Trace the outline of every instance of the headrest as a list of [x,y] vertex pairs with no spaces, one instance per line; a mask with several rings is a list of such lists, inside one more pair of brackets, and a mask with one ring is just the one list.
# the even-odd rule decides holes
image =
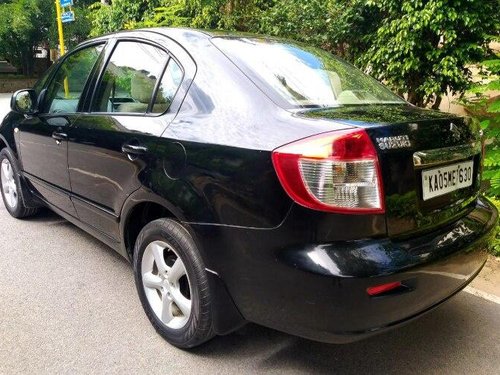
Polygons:
[[145,72],[137,72],[137,74],[134,74],[131,80],[131,95],[133,99],[138,101],[142,103],[149,103],[151,99],[154,89],[156,81],[156,78],[152,76],[147,76]]

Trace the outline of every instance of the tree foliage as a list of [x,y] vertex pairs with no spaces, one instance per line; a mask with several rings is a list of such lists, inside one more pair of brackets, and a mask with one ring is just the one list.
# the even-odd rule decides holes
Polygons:
[[[204,29],[221,29],[263,33],[306,42],[342,56],[385,83],[401,94],[405,94],[410,102],[421,106],[433,104],[437,108],[443,95],[449,92],[461,94],[471,85],[470,65],[485,58],[488,53],[488,44],[492,37],[499,34],[500,16],[497,0],[266,0],[108,0],[106,4],[92,0],[75,0],[77,22],[65,25],[68,44],[76,43],[88,37],[124,29],[159,26],[186,26]],[[18,65],[29,63],[30,48],[46,38],[53,47],[57,41],[53,0],[1,0],[0,15],[4,21],[0,27],[0,52]]]
[[[9,60],[13,65],[22,70],[24,75],[31,75],[33,71],[35,48],[45,43],[54,49],[59,44],[58,39],[54,0],[2,0],[0,4],[0,49],[0,55]],[[64,25],[65,39],[68,47],[74,46],[87,38],[90,31],[90,23],[88,19],[88,5],[92,2],[88,0],[76,0],[73,8],[76,16],[76,21]]]
[[438,108],[442,95],[449,93],[463,93],[471,82],[471,75],[468,65],[484,58],[488,52],[489,36],[499,32],[500,14],[498,10],[498,0],[463,0],[459,1],[433,0],[192,0],[164,0],[146,1],[114,0],[111,6],[95,5],[94,34],[132,27],[171,26],[188,26],[207,29],[220,29],[257,32],[303,41],[343,56],[402,94],[406,94],[409,101],[420,106],[431,104]]
[[499,34],[498,0],[447,1],[443,0],[349,0],[311,1],[289,0],[279,2],[266,13],[262,20],[260,30],[270,34],[290,37],[314,44],[340,54],[402,94],[406,94],[409,101],[422,107],[431,103],[438,107],[442,96],[450,91],[454,93],[463,93],[472,80],[468,64],[482,60],[487,55],[491,34]]
[[421,106],[433,101],[438,107],[441,96],[449,91],[455,94],[464,92],[471,80],[471,73],[467,64],[482,60],[488,52],[488,44],[491,39],[489,35],[492,31],[498,32],[498,0],[471,0],[467,1],[423,0],[366,1],[366,5],[378,21],[376,32],[365,36],[369,47],[358,60],[362,65],[371,69],[371,74],[386,82],[394,88],[407,93],[409,101]]
[[[63,25],[65,44],[67,49],[69,50],[88,38],[91,31],[90,11],[89,6],[93,0],[74,0],[75,5],[72,8],[75,14],[75,21]],[[55,6],[52,4],[49,17],[50,25],[48,35],[48,41],[51,48],[56,48],[59,43],[57,31],[57,24],[55,21],[56,17],[55,12]]]
[[485,137],[485,154],[483,174],[483,179],[488,183],[488,194],[500,200],[500,95],[490,97],[488,93],[500,91],[500,56],[497,55],[483,61],[479,66],[482,79],[478,82],[474,83],[467,93],[460,101],[465,107],[469,114],[480,120]]
[[[480,70],[479,74],[481,79],[473,84],[460,101],[465,107],[469,114],[478,119],[484,132],[485,142],[485,157],[483,161],[483,180],[486,185],[486,193],[490,199],[497,207],[500,211],[500,95],[497,94],[500,90],[500,55],[496,54],[491,56],[478,65]],[[494,255],[500,256],[500,224],[496,230],[496,234],[490,245],[490,249]]]
[[49,25],[48,19],[42,15],[48,11],[47,3],[40,0],[17,0],[0,4],[0,35],[0,54],[11,62],[15,66],[22,69],[24,74],[31,75],[33,71],[33,56],[35,47],[47,38],[47,32]]
[[89,7],[91,11],[90,16],[92,26],[90,36],[96,36],[123,29],[135,27],[137,23],[141,22],[154,16],[154,9],[160,7],[162,0],[113,0],[111,5],[96,2]]

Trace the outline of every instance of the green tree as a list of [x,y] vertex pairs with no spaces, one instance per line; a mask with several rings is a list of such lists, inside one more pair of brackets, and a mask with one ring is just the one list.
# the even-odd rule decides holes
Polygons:
[[373,19],[375,15],[366,8],[363,2],[356,0],[313,0],[309,1],[293,0],[277,0],[274,5],[262,13],[259,29],[261,33],[289,38],[317,46],[348,59],[353,60],[364,52],[369,47],[365,41],[366,36],[375,32],[379,19]]
[[98,3],[93,6],[93,34],[140,26],[189,26],[201,28],[259,32],[303,41],[343,56],[402,94],[406,94],[411,103],[421,106],[432,105],[438,108],[442,95],[449,93],[462,94],[471,83],[470,64],[481,60],[487,55],[490,36],[499,33],[500,13],[498,9],[498,0],[469,0],[465,1],[427,0],[202,0],[161,0],[147,1],[113,0],[112,5],[108,6]]
[[491,39],[490,34],[499,32],[499,23],[498,0],[447,1],[443,0],[371,0],[363,2],[366,8],[377,22],[377,29],[375,33],[367,34],[364,39],[369,48],[359,57],[358,63],[370,70],[371,74],[384,81],[399,91],[407,93],[409,102],[422,106],[432,103],[438,108],[442,95],[450,91],[454,94],[464,92],[471,83],[471,73],[467,65],[482,60],[488,53],[488,44]]
[[96,2],[90,6],[90,17],[92,26],[90,36],[96,36],[128,28],[134,28],[138,23],[154,16],[154,9],[161,5],[162,0],[114,0],[109,4],[100,2]]
[[162,0],[146,1],[114,0],[109,4],[95,3],[91,6],[93,23],[92,35],[98,35],[108,32],[139,27],[170,26],[187,26],[206,29],[219,29],[249,31],[257,31],[261,10],[265,9],[274,4],[274,0]]
[[[480,80],[472,85],[460,102],[466,109],[469,114],[479,120],[485,135],[485,149],[486,153],[484,161],[483,179],[487,182],[487,195],[500,199],[500,96],[498,93],[500,90],[500,55],[494,55],[479,64],[480,72]],[[493,93],[497,93],[497,95],[490,95]]]
[[[479,64],[481,81],[475,82],[460,101],[465,107],[469,114],[479,120],[485,135],[485,157],[483,163],[483,179],[486,186],[486,194],[495,205],[500,209],[500,95],[497,94],[500,90],[500,54],[491,56]],[[500,224],[497,228],[495,237],[490,245],[490,249],[495,255],[500,256]]]
[[46,39],[48,29],[50,25],[47,17],[44,17],[44,12],[50,12],[49,3],[38,0],[17,0],[0,4],[0,18],[2,21],[0,24],[0,54],[11,62],[15,66],[21,69],[24,75],[32,75],[33,71],[34,61],[33,57],[35,47],[39,45],[42,41]]
[[342,0],[320,1],[280,0],[264,16],[259,30],[269,34],[290,37],[320,46],[343,56],[402,94],[406,94],[411,103],[421,106],[432,104],[438,108],[442,95],[448,92],[463,93],[471,83],[471,75],[468,65],[481,60],[487,55],[490,35],[499,33],[498,0],[447,1],[443,0]]
[[[0,5],[0,47],[0,55],[6,58],[26,75],[32,75],[34,64],[34,49],[43,44],[47,43],[52,47],[56,47],[59,43],[58,39],[54,0],[1,0]],[[86,39],[90,30],[90,22],[88,18],[88,6],[91,2],[87,0],[76,0],[73,8],[76,16],[76,22],[64,24],[64,28],[66,44],[70,47]]]
[[[75,14],[75,21],[63,24],[64,35],[66,48],[68,50],[80,43],[88,39],[91,29],[90,11],[89,7],[95,0],[74,0],[74,5],[72,8]],[[41,0],[43,1],[47,1],[52,4],[49,17],[50,24],[48,38],[49,44],[51,48],[55,48],[59,44],[55,10],[55,7],[52,0]]]

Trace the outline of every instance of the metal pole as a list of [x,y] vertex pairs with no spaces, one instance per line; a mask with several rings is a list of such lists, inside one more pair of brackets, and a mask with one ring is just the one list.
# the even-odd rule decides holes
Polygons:
[[55,0],[56,11],[57,23],[59,40],[60,48],[60,54],[61,56],[65,54],[65,48],[64,41],[63,28],[61,16],[61,9],[59,0]]
[[[60,50],[60,55],[62,56],[64,55],[66,51],[65,52],[64,38],[62,20],[61,15],[61,11],[60,0],[55,0],[56,12],[57,23],[59,40]],[[69,96],[69,86],[68,81],[66,76],[64,80],[64,85],[65,97],[68,98]]]

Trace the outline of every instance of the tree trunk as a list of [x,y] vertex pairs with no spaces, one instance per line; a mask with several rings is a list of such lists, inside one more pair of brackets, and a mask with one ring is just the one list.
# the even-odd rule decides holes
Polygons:
[[33,74],[33,69],[34,63],[33,52],[30,48],[22,52],[22,67],[23,75],[28,76],[32,76]]
[[422,107],[423,107],[423,97],[417,93],[414,89],[410,89],[408,93],[408,97],[407,100],[411,103],[417,106]]
[[440,95],[436,97],[436,99],[431,108],[435,110],[438,110],[442,101],[442,96]]

